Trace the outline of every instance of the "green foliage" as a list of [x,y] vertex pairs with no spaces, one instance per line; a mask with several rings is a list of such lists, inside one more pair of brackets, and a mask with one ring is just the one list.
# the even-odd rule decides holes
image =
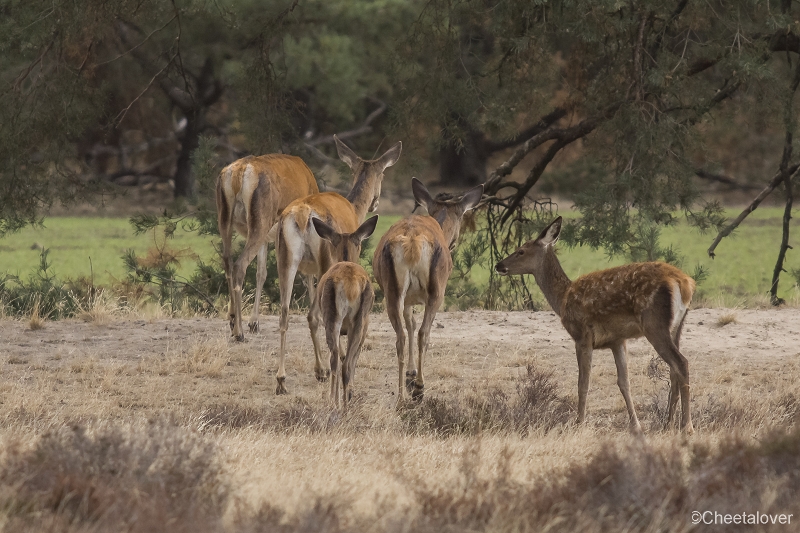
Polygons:
[[48,249],[41,249],[39,266],[26,281],[6,273],[0,281],[0,300],[5,314],[17,317],[30,316],[35,310],[41,318],[54,319],[68,318],[75,316],[84,308],[94,295],[94,288],[89,283],[60,281],[52,270],[52,266],[48,258]]

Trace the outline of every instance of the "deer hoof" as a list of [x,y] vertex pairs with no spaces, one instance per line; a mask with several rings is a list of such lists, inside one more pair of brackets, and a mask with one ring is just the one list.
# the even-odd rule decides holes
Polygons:
[[406,371],[406,377],[405,384],[408,391],[412,393],[417,373],[415,369],[410,371]]
[[280,377],[282,378],[277,378],[277,382],[278,384],[276,390],[276,395],[283,395],[288,394],[288,392],[284,385],[285,381],[285,377]]
[[245,342],[245,336],[242,334],[238,335],[233,335],[235,341],[238,342]]
[[413,384],[413,390],[411,395],[413,400],[419,402],[423,400],[424,394],[424,384],[421,385],[415,382]]
[[259,332],[259,322],[251,322],[248,324],[250,333],[254,334]]
[[315,370],[315,376],[317,380],[317,381],[322,383],[327,382],[330,376],[330,371],[331,370],[328,369],[324,370]]

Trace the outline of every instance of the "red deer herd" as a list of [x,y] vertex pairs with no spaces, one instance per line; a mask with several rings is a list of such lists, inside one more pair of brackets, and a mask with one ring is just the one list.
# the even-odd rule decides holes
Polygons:
[[[289,306],[296,274],[301,272],[310,298],[308,320],[315,356],[315,378],[320,381],[330,380],[330,397],[338,406],[340,395],[346,408],[351,397],[356,364],[365,340],[375,295],[370,274],[358,263],[362,241],[374,233],[379,217],[364,218],[378,206],[384,171],[398,161],[403,146],[399,142],[375,160],[363,160],[334,135],[339,157],[353,172],[353,186],[346,197],[330,192],[319,192],[313,173],[299,157],[278,154],[246,157],[224,167],[217,180],[216,193],[219,230],[222,237],[223,263],[230,291],[229,314],[231,334],[237,342],[245,340],[242,325],[242,287],[246,269],[257,255],[258,261],[254,306],[249,324],[250,333],[258,332],[260,295],[266,276],[267,245],[273,241],[276,250],[280,293],[280,344],[276,394],[286,394],[285,356]],[[688,361],[679,350],[680,335],[696,283],[672,265],[658,262],[636,263],[586,274],[573,281],[564,272],[553,248],[559,237],[563,219],[557,218],[537,236],[495,266],[499,275],[531,274],[574,342],[579,369],[577,423],[584,423],[593,349],[611,348],[617,369],[617,382],[627,408],[632,433],[642,432],[630,394],[627,367],[627,340],[644,336],[671,369],[667,427],[671,424],[680,397],[682,430],[692,434]],[[384,295],[385,307],[395,333],[398,365],[398,406],[405,404],[407,389],[414,400],[421,400],[425,389],[423,366],[433,320],[444,299],[446,285],[454,264],[451,255],[458,241],[462,217],[480,203],[484,186],[474,187],[458,197],[444,201],[434,199],[420,181],[412,177],[412,193],[417,203],[427,209],[427,215],[410,215],[393,224],[377,244],[372,261],[373,274]],[[231,248],[234,229],[246,239],[240,258],[232,263]],[[413,306],[424,306],[415,356]],[[330,354],[328,362],[323,359],[317,334],[321,320]]]

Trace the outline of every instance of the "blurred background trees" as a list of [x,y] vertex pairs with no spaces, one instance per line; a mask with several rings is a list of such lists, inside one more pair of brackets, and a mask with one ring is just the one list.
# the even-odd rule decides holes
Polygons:
[[676,212],[703,231],[728,232],[714,192],[734,190],[754,198],[750,210],[771,193],[781,195],[787,210],[774,283],[784,267],[798,164],[794,133],[798,115],[793,100],[800,77],[800,7],[789,1],[642,1],[340,0],[215,0],[29,1],[9,0],[0,6],[0,233],[37,220],[54,201],[71,201],[119,186],[156,182],[169,183],[176,198],[201,198],[211,178],[197,175],[200,144],[214,155],[208,173],[245,154],[281,151],[301,155],[316,169],[334,162],[333,132],[366,153],[395,138],[404,140],[404,168],[436,167],[439,185],[456,188],[486,182],[491,231],[504,238],[486,241],[501,255],[538,227],[532,202],[551,193],[574,203],[581,215],[564,230],[565,241],[600,247],[638,259],[672,259],[672,252],[658,246],[659,228],[676,222]]

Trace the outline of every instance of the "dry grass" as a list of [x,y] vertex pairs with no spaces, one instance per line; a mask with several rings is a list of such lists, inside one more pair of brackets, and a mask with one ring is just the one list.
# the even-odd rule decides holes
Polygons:
[[716,322],[716,326],[721,328],[727,325],[732,324],[737,324],[737,316],[735,312],[731,312],[724,314],[720,315]]
[[34,304],[32,308],[28,323],[30,330],[34,331],[42,329],[45,327],[46,317],[40,314],[40,304],[38,298]]
[[[5,359],[0,374],[0,528],[4,531],[180,531],[205,532],[506,531],[689,531],[692,510],[800,514],[796,495],[800,489],[800,398],[795,387],[800,375],[797,345],[777,349],[770,343],[800,332],[785,312],[737,311],[738,328],[714,328],[723,310],[691,312],[681,347],[692,362],[694,437],[663,429],[667,400],[666,368],[646,342],[631,342],[629,367],[633,397],[646,435],[640,439],[627,434],[627,419],[609,352],[596,352],[586,426],[574,426],[576,369],[572,344],[553,328],[557,319],[545,313],[497,314],[508,319],[501,330],[478,329],[472,319],[490,320],[480,312],[438,316],[444,327],[434,331],[426,368],[426,398],[396,409],[394,335],[384,316],[374,316],[355,379],[355,396],[348,413],[334,408],[327,399],[328,385],[315,382],[305,316],[291,315],[287,364],[289,396],[274,396],[277,338],[275,317],[264,317],[264,333],[243,344],[230,342],[224,319],[152,319],[119,314],[105,326],[79,321],[53,321],[36,333],[13,321],[0,322]],[[751,527],[755,531],[785,531],[787,526]],[[740,344],[710,346],[710,339]]]

